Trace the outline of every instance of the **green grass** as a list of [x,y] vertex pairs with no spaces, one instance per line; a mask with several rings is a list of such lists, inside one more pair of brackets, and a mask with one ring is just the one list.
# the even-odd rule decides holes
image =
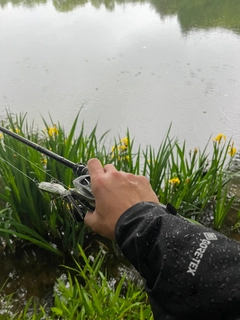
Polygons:
[[[72,182],[75,177],[71,169],[12,138],[3,133],[0,142],[0,236],[4,246],[14,251],[17,246],[23,246],[29,242],[46,250],[50,253],[64,256],[71,254],[75,259],[75,268],[66,266],[67,275],[65,279],[59,278],[55,284],[53,305],[40,306],[32,297],[25,306],[12,311],[14,293],[2,299],[0,319],[39,319],[54,320],[101,319],[138,320],[153,319],[146,293],[127,279],[127,274],[123,275],[113,286],[103,263],[105,258],[102,252],[94,256],[87,257],[84,251],[86,233],[92,232],[82,223],[78,223],[70,216],[68,207],[61,198],[52,197],[47,193],[40,192],[36,182],[49,181],[53,178],[63,183],[66,188],[72,187]],[[210,214],[210,227],[221,231],[228,212],[234,201],[234,196],[229,196],[228,183],[234,175],[240,175],[230,170],[232,157],[236,151],[232,142],[221,135],[207,141],[203,150],[187,150],[186,142],[179,144],[177,137],[171,137],[171,125],[159,143],[159,147],[155,149],[150,145],[144,149],[135,146],[128,129],[125,137],[114,138],[110,146],[105,139],[108,133],[97,139],[97,125],[89,135],[85,134],[84,123],[78,113],[68,133],[67,131],[50,117],[50,124],[43,118],[43,126],[41,130],[28,123],[26,115],[16,115],[8,114],[2,122],[3,126],[75,163],[87,163],[88,159],[96,156],[103,164],[112,163],[119,170],[147,176],[155,193],[163,204],[171,203],[178,209],[178,213],[197,222],[202,222]],[[237,214],[235,228],[239,228],[240,213]]]
[[148,300],[146,292],[141,288],[134,285],[132,281],[126,280],[127,274],[124,274],[115,284],[111,284],[109,276],[103,269],[104,253],[100,250],[96,258],[87,257],[82,248],[79,245],[79,252],[81,260],[81,264],[75,261],[76,267],[72,268],[66,267],[68,274],[65,278],[61,277],[56,282],[54,290],[54,300],[52,306],[38,306],[31,298],[25,306],[13,312],[11,309],[14,294],[7,297],[0,302],[3,319],[0,314],[0,319],[13,320],[43,319],[50,320],[58,319],[67,320],[83,320],[81,319],[93,320],[97,319],[108,320],[116,319],[137,320],[153,320],[151,309]]
[[[7,230],[0,230],[0,234],[9,238],[10,231],[19,238],[31,241],[36,244],[39,236],[44,239],[41,246],[45,246],[45,240],[51,243],[51,251],[54,247],[56,253],[64,253],[71,252],[76,253],[78,244],[83,244],[85,231],[84,223],[76,223],[69,214],[69,209],[62,199],[51,198],[49,194],[41,192],[38,188],[37,183],[44,181],[49,181],[53,178],[68,187],[72,186],[72,181],[74,177],[71,169],[14,139],[6,134],[3,134],[0,145],[0,155],[1,159],[0,166],[0,197],[2,205],[2,210],[7,205],[11,211],[11,215],[7,218],[6,222],[8,226]],[[79,114],[77,115],[68,135],[59,123],[56,127],[52,120],[49,125],[43,118],[44,126],[42,130],[35,130],[33,124],[29,126],[26,119],[26,115],[14,116],[8,113],[6,118],[2,123],[3,126],[56,153],[60,156],[64,157],[76,163],[81,162],[85,163],[90,158],[99,155],[98,145],[104,137],[97,141],[96,136],[96,128],[94,128],[91,134],[87,136],[84,135],[84,123],[80,124],[81,130],[77,136],[76,132],[77,124],[79,130]]]
[[[65,131],[64,127],[49,116],[49,122],[44,119],[42,129],[36,129],[33,123],[29,124],[25,114],[15,115],[8,113],[1,124],[5,127],[55,153],[75,163],[86,163],[91,157],[98,157],[103,164],[110,163],[114,164],[117,169],[137,174],[142,174],[148,177],[153,189],[163,204],[172,203],[178,210],[179,214],[200,222],[204,221],[204,217],[210,212],[211,227],[220,231],[228,211],[235,198],[228,196],[227,184],[233,174],[229,169],[233,156],[236,151],[231,140],[227,141],[221,134],[214,139],[209,139],[202,151],[197,149],[187,150],[185,141],[181,145],[176,137],[171,137],[171,125],[156,149],[150,145],[143,149],[134,145],[134,139],[131,138],[129,130],[126,131],[126,137],[116,137],[110,145],[106,143],[107,132],[98,139],[96,125],[90,134],[85,135],[84,122],[80,117],[81,113],[77,114],[69,131]],[[72,254],[78,256],[78,244],[83,246],[86,233],[91,232],[81,223],[77,223],[69,213],[69,207],[61,198],[51,197],[48,193],[44,193],[39,190],[37,183],[55,178],[67,188],[72,186],[72,182],[75,177],[71,169],[22,143],[6,134],[2,134],[0,142],[0,207],[2,219],[0,223],[0,236],[4,237],[8,246],[14,251],[14,247],[28,241],[59,255]]]

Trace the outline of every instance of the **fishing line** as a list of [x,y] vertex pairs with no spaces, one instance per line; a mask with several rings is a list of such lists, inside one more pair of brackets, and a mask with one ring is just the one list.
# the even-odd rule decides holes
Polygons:
[[[28,162],[33,166],[37,168],[48,176],[53,180],[59,183],[64,186],[68,189],[69,189],[69,187],[54,177],[52,175],[42,168],[29,160],[15,150],[5,144],[4,145],[4,146],[14,153],[19,156],[23,159]],[[25,173],[9,162],[0,156],[0,160],[1,159],[6,163],[16,170],[21,173],[25,176],[32,181],[36,183],[40,183],[37,180],[32,178]]]
[[0,159],[16,170],[26,177],[32,181],[36,184],[38,184],[38,181],[37,180],[32,178],[16,167],[6,160],[0,156]]
[[[19,169],[9,162],[0,156],[0,159],[6,163],[17,171],[21,173],[24,176],[33,182],[37,185],[39,185],[39,182],[35,179],[32,178]],[[78,210],[78,207],[77,209],[76,204],[71,195],[72,194],[69,194],[66,196],[69,201],[73,206],[75,210]],[[76,217],[73,214],[72,215],[70,210],[68,210],[69,213],[71,218],[75,221],[76,221]],[[17,151],[16,154],[17,154],[24,159],[26,158],[20,154]],[[31,165],[33,165],[39,168],[39,167],[30,161],[29,160],[27,161],[33,164]],[[56,180],[58,179],[56,179],[49,174],[47,174],[51,177]],[[10,150],[15,152],[14,150],[9,147],[8,147]],[[51,200],[50,205],[54,204],[53,203]],[[42,171],[46,172],[43,170],[42,170]],[[41,171],[41,168],[40,169]],[[61,199],[61,196],[60,197]]]
[[[38,182],[34,179],[33,179],[27,174],[0,156],[0,160],[1,159],[13,168],[29,179],[35,183],[37,182],[39,188],[40,189],[49,193],[62,196],[63,199],[69,203],[70,202],[74,208],[73,208],[79,216],[81,221],[83,220],[85,215],[87,211],[93,211],[95,208],[95,199],[91,188],[90,177],[88,169],[86,164],[82,163],[75,163],[33,142],[5,128],[0,126],[0,131],[5,133],[17,140],[27,145],[41,153],[49,157],[54,159],[59,162],[72,169],[73,173],[79,176],[73,180],[73,184],[75,188],[70,188],[56,179],[50,174],[47,172],[46,167],[42,168],[25,157],[17,152],[13,149],[4,143],[5,151],[7,147],[9,150],[35,167],[53,180],[57,181],[60,183],[52,182]],[[64,185],[66,188],[65,190]]]

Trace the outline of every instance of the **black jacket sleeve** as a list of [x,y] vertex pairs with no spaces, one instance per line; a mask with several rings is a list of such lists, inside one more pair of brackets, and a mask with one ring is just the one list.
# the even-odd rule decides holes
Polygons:
[[169,214],[167,210],[157,204],[142,202],[132,207],[121,216],[116,225],[115,233],[117,242],[123,253],[146,281],[146,290],[148,294],[155,320],[174,320],[209,319],[240,320],[240,243],[230,239],[219,233],[199,225],[190,222],[177,215]]

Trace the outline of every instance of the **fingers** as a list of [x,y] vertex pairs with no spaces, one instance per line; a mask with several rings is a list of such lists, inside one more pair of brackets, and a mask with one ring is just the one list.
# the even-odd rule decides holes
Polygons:
[[94,175],[103,174],[104,172],[101,162],[98,159],[94,158],[92,159],[90,159],[87,164],[89,173],[91,177],[91,179]]
[[111,164],[108,164],[103,167],[105,168],[103,168],[105,173],[108,173],[113,172],[118,170]]
[[94,217],[93,212],[87,212],[84,218],[84,223],[90,227],[91,227],[94,221]]
[[94,212],[87,212],[87,213],[84,218],[84,222],[87,226],[91,228],[93,232],[95,232],[99,234],[102,234],[103,231],[101,231],[106,229],[106,226],[104,225],[102,225],[102,217],[99,217],[96,211],[92,211]]
[[108,164],[103,167],[101,163],[98,159],[94,158],[88,161],[88,167],[89,173],[91,177],[91,179],[93,175],[97,175],[110,172],[117,171],[117,170],[112,164]]

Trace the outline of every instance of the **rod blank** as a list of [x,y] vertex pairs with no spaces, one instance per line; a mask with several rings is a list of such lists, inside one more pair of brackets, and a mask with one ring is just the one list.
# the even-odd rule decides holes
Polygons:
[[72,169],[74,169],[76,165],[75,163],[63,157],[62,157],[55,153],[33,142],[11,131],[1,126],[0,127],[0,131],[1,131],[25,144],[38,151],[52,158],[68,167]]

